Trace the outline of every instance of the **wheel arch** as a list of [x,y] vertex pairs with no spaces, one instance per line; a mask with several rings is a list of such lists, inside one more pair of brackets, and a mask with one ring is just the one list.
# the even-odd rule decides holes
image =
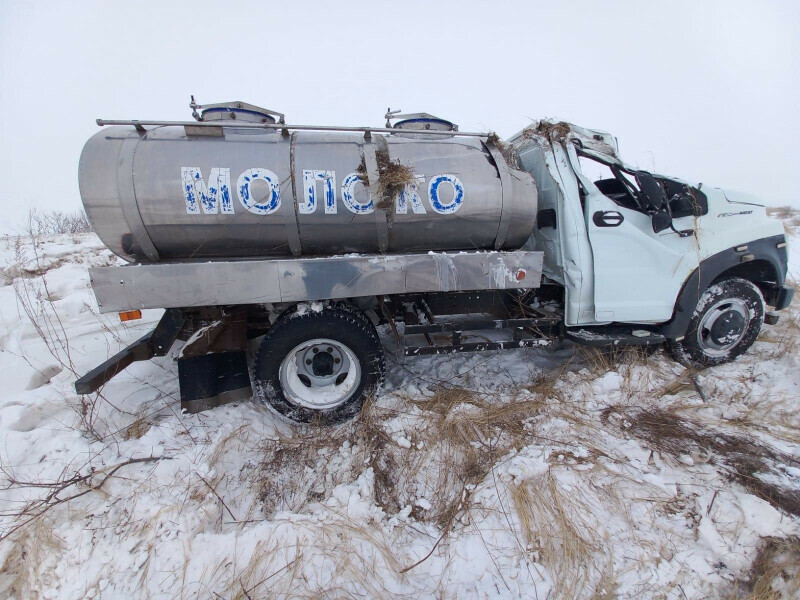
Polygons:
[[786,270],[787,258],[785,248],[778,248],[779,243],[784,242],[784,236],[780,235],[762,239],[722,251],[703,260],[685,281],[676,300],[672,319],[661,326],[661,333],[669,339],[680,339],[685,333],[700,297],[709,286],[718,281],[731,277],[738,277],[752,282],[759,288],[764,296],[766,304],[774,305],[777,294],[784,282]]

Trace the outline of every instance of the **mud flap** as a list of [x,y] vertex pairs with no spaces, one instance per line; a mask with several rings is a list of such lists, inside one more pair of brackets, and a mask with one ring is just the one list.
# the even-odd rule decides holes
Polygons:
[[252,396],[252,392],[245,351],[206,354],[194,357],[177,359],[181,400],[181,408],[188,413],[195,413],[236,401],[249,400]]

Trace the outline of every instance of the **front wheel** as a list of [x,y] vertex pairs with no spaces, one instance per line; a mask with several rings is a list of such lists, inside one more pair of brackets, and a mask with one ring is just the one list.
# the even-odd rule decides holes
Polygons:
[[701,295],[688,327],[685,337],[680,342],[672,342],[670,348],[675,359],[684,364],[697,367],[712,366],[731,361],[748,350],[757,338],[764,320],[765,307],[762,293],[752,282],[739,278],[729,278],[713,284]]
[[358,414],[366,398],[375,393],[384,378],[385,361],[380,341],[373,325],[360,311],[343,306],[329,306],[319,311],[307,310],[290,313],[276,322],[261,342],[254,364],[254,378],[258,394],[262,400],[281,414],[294,421],[307,423],[317,419],[326,424],[342,422]]

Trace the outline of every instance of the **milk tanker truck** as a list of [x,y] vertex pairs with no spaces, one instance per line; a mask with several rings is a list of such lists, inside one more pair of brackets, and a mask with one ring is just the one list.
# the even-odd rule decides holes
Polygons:
[[538,121],[504,142],[494,134],[463,132],[452,122],[424,113],[402,115],[389,111],[385,128],[289,125],[281,113],[240,102],[199,106],[192,97],[193,121],[97,120],[102,129],[85,144],[79,164],[80,190],[86,213],[104,245],[131,264],[90,269],[90,280],[101,312],[119,312],[122,319],[139,317],[142,309],[166,309],[155,329],[81,378],[74,384],[79,395],[94,392],[132,362],[167,355],[175,345],[182,407],[191,412],[254,396],[292,421],[334,423],[356,416],[366,398],[377,392],[385,373],[385,352],[376,329],[384,324],[384,339],[408,356],[544,346],[558,339],[595,347],[666,345],[674,357],[687,365],[706,366],[730,361],[751,347],[763,324],[777,322],[775,312],[789,305],[794,290],[785,284],[788,250],[782,224],[766,216],[764,203],[743,194],[643,171],[622,161],[614,135],[561,122]]

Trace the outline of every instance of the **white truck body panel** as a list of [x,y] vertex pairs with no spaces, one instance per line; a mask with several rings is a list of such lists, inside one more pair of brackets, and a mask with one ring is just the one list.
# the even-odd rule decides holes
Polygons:
[[[653,324],[666,322],[672,317],[676,301],[689,275],[698,268],[703,260],[727,249],[783,233],[782,223],[768,217],[764,206],[751,196],[703,187],[708,203],[707,215],[675,218],[672,223],[676,230],[691,230],[691,235],[683,238],[671,229],[654,233],[651,215],[618,204],[601,192],[593,182],[582,173],[574,142],[579,141],[585,155],[593,155],[632,171],[637,171],[619,160],[616,138],[607,133],[570,125],[569,135],[557,140],[541,135],[531,135],[529,128],[511,137],[524,168],[532,173],[539,186],[539,211],[555,209],[557,228],[535,228],[534,236],[545,253],[543,271],[547,277],[565,286],[565,326],[602,325],[614,322]],[[594,223],[593,216],[598,213],[615,212],[621,216],[621,224],[613,227],[600,227]],[[583,203],[578,182],[586,192]]]

